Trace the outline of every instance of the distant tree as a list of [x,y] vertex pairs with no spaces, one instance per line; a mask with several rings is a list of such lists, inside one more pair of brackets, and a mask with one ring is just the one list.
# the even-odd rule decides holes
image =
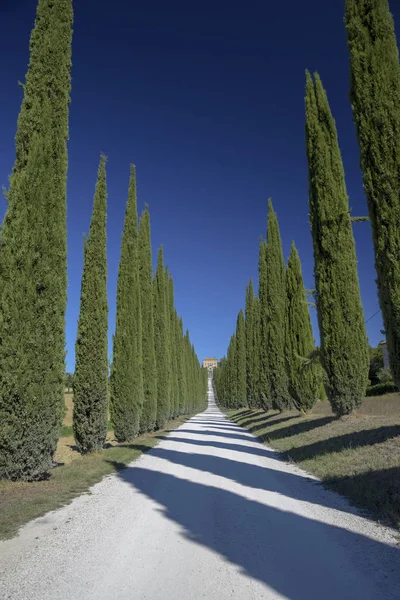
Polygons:
[[260,239],[258,270],[259,270],[259,291],[258,295],[259,301],[259,365],[258,392],[260,408],[266,410],[270,409],[272,405],[270,399],[270,384],[267,363],[267,347],[268,325],[267,298],[267,245],[265,241]]
[[39,0],[36,19],[30,42],[30,58],[16,134],[16,156],[7,197],[7,212],[3,222],[0,263],[0,478],[31,480],[39,477],[51,468],[64,412],[65,364],[65,320],[67,277],[66,202],[67,151],[73,10],[71,0],[61,0],[57,3]]
[[172,418],[176,418],[179,414],[179,393],[178,370],[178,354],[176,340],[176,335],[177,317],[174,304],[174,286],[172,276],[170,275],[167,282],[168,286],[168,292],[169,324],[170,347],[171,351],[171,389],[170,402],[171,406],[170,409]]
[[67,371],[65,381],[65,386],[68,392],[73,389],[74,374]]
[[380,382],[379,375],[379,371],[384,368],[383,353],[382,346],[379,345],[375,348],[369,346],[369,375],[368,375],[371,385],[375,385]]
[[126,441],[134,439],[138,435],[141,414],[143,405],[143,371],[141,299],[139,271],[138,224],[136,189],[136,173],[134,165],[131,165],[129,189],[125,217],[118,274],[116,312],[116,327],[113,342],[113,360],[111,370],[111,389],[110,400],[111,418],[116,439],[120,441]]
[[236,363],[237,373],[236,377],[237,381],[237,391],[236,404],[239,408],[247,405],[246,383],[246,347],[245,324],[243,312],[244,311],[240,310],[237,318],[236,335]]
[[360,405],[364,397],[368,380],[368,348],[363,311],[360,295],[355,248],[342,163],[334,120],[331,114],[326,93],[317,74],[314,82],[307,71],[306,98],[306,133],[309,174],[309,207],[314,250],[317,309],[321,343],[321,358],[327,377],[327,394],[333,410],[338,415],[348,414]]
[[139,273],[141,300],[142,328],[143,342],[142,346],[143,360],[143,375],[144,397],[143,407],[140,420],[140,432],[154,431],[156,425],[157,403],[157,375],[156,360],[154,340],[154,314],[153,291],[152,250],[151,245],[150,222],[150,214],[147,206],[146,206],[140,220],[138,241],[139,247]]
[[254,305],[255,301],[253,283],[251,278],[249,284],[246,289],[245,327],[246,353],[246,394],[248,406],[253,408],[255,405],[255,381],[256,377],[255,372],[255,350],[254,339],[255,335],[254,320]]
[[393,20],[387,0],[346,0],[345,20],[350,54],[351,88],[350,97],[361,153],[361,165],[373,236],[379,297],[387,338],[387,344],[391,369],[396,384],[400,387],[400,226],[400,179],[399,175],[400,153],[400,65]]
[[171,352],[170,351],[168,329],[169,331],[166,279],[163,256],[163,250],[161,246],[158,253],[158,262],[153,285],[154,301],[154,319],[155,341],[156,360],[157,370],[157,428],[163,428],[169,419],[170,413],[170,373],[169,369]]
[[311,322],[303,280],[300,259],[293,241],[287,267],[286,278],[287,301],[286,312],[286,323],[285,328],[286,342],[285,346],[289,388],[290,395],[296,407],[303,412],[308,412],[316,402],[322,379],[320,366],[314,363],[306,366],[304,361],[315,349],[315,343],[313,337]]
[[84,246],[84,259],[77,338],[75,350],[76,360],[74,383],[74,395],[73,428],[76,444],[80,452],[100,451],[105,443],[107,431],[108,362],[108,318],[107,285],[106,226],[106,201],[107,197],[106,176],[106,160],[103,155],[100,161],[89,234]]
[[266,293],[266,368],[270,398],[275,409],[282,410],[289,407],[290,401],[288,390],[288,384],[285,361],[285,332],[286,298],[285,269],[279,228],[277,218],[272,205],[272,201],[269,199],[268,214],[266,265],[267,280]]

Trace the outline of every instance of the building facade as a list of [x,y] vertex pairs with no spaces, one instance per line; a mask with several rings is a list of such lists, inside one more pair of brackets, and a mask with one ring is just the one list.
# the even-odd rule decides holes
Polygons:
[[206,369],[212,370],[218,366],[218,362],[216,358],[207,358],[203,360],[202,364],[203,368],[208,368]]

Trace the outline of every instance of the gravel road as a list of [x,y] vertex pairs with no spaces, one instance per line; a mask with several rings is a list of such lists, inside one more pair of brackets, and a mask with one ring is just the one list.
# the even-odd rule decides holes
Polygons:
[[250,434],[226,419],[216,406],[210,389],[208,409],[190,420],[162,440],[158,446],[115,475],[109,476],[92,488],[92,494],[75,499],[72,504],[32,522],[22,529],[18,537],[0,544],[0,599],[5,600],[149,600],[191,599],[338,600],[388,600],[400,597],[400,554],[393,531],[377,525],[360,515],[341,497],[323,489],[319,482],[296,467],[281,460],[276,452],[263,446]]

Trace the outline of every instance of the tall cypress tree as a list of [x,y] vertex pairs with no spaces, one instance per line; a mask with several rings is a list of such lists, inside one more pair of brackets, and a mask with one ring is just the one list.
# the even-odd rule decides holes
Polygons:
[[168,281],[169,306],[170,332],[171,367],[171,394],[170,398],[171,402],[171,414],[174,418],[178,416],[179,412],[179,393],[178,370],[178,362],[176,338],[176,313],[174,303],[174,286],[171,274]]
[[105,159],[103,155],[100,161],[89,234],[84,247],[84,261],[81,290],[80,309],[76,346],[76,361],[73,390],[74,394],[73,427],[76,444],[81,452],[98,451],[103,447],[107,432],[108,355],[108,316],[107,293],[106,221],[106,201],[107,197]]
[[285,268],[282,250],[282,246],[277,218],[272,205],[272,201],[269,199],[267,238],[267,244],[266,267],[268,282],[266,294],[266,342],[267,346],[266,357],[270,396],[274,408],[281,410],[288,407],[290,403],[285,362],[285,336],[284,329],[285,325],[286,301]]
[[237,380],[237,406],[241,407],[246,406],[247,402],[246,385],[246,346],[245,323],[244,315],[242,310],[240,310],[237,318],[236,335],[236,358]]
[[350,53],[351,85],[350,95],[361,153],[361,165],[373,235],[379,297],[387,339],[391,371],[398,386],[400,386],[400,215],[400,180],[399,175],[400,153],[400,65],[393,20],[387,0],[346,0],[346,15],[345,19]]
[[167,266],[164,271],[165,280],[166,312],[166,326],[167,352],[169,359],[167,365],[168,394],[168,402],[169,410],[168,419],[172,418],[174,413],[173,383],[173,355],[171,333],[171,320],[170,316],[171,312],[170,300],[169,279],[169,272]]
[[260,242],[258,270],[259,268],[259,331],[259,367],[258,390],[260,407],[267,411],[271,407],[269,399],[270,393],[269,379],[267,367],[267,334],[268,328],[267,305],[267,245],[265,241],[261,239]]
[[260,392],[260,317],[260,304],[258,296],[255,296],[253,306],[253,391],[254,389],[253,398],[253,408],[262,408]]
[[246,354],[246,394],[249,407],[255,406],[255,392],[254,385],[255,381],[254,364],[254,304],[255,300],[254,295],[254,291],[252,279],[251,278],[249,284],[246,288],[245,326]]
[[314,248],[316,296],[323,365],[328,377],[327,393],[334,412],[339,415],[347,414],[362,403],[368,379],[368,347],[359,287],[356,256],[342,161],[339,148],[335,123],[331,114],[326,93],[317,73],[314,84],[310,75],[307,71],[306,98],[306,139],[309,170],[309,201],[311,228]]
[[168,326],[167,297],[166,280],[163,257],[163,250],[161,246],[158,253],[158,262],[153,285],[154,301],[154,317],[155,345],[157,372],[157,418],[156,423],[158,428],[162,428],[168,420],[170,413],[170,381],[169,376],[170,352],[168,334]]
[[120,441],[133,440],[138,434],[144,394],[143,387],[142,321],[139,270],[138,223],[136,189],[136,174],[134,165],[130,166],[130,181],[125,216],[118,275],[116,311],[116,327],[113,342],[113,359],[111,371],[111,391],[110,400],[111,418],[116,439]]
[[311,354],[315,349],[311,323],[306,294],[303,281],[300,258],[293,241],[287,267],[286,278],[287,303],[285,333],[286,337],[286,360],[289,384],[289,391],[296,407],[303,412],[307,412],[312,408],[316,401],[321,382],[321,368],[314,363],[306,366],[303,359]]
[[64,408],[66,276],[66,194],[68,115],[70,84],[72,25],[73,16],[71,0],[61,0],[57,3],[43,0],[38,2],[37,15],[30,45],[30,59],[16,137],[16,157],[8,195],[8,208],[2,229],[2,243],[0,261],[0,476],[12,479],[32,479],[50,469],[59,434]]
[[187,402],[187,378],[185,358],[185,344],[183,332],[183,324],[182,317],[179,318],[178,336],[177,340],[178,352],[179,352],[178,356],[179,374],[180,394],[179,398],[180,414],[185,414],[186,410]]
[[140,420],[140,432],[153,431],[156,426],[157,404],[157,372],[154,339],[154,317],[152,256],[150,226],[150,217],[148,207],[146,206],[140,220],[138,244],[139,244],[139,280],[140,284],[142,324],[143,342],[142,346],[143,362],[143,376],[144,396],[143,407]]

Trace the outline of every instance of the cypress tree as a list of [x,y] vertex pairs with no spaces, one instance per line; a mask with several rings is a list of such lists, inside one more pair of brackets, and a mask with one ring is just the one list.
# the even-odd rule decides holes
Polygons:
[[293,241],[287,267],[286,278],[287,302],[285,333],[286,337],[286,360],[290,394],[296,407],[303,412],[307,412],[312,408],[316,401],[321,382],[319,365],[313,364],[305,367],[303,358],[308,357],[315,349],[315,343],[313,338],[311,322],[303,280],[300,259]]
[[147,205],[146,206],[140,220],[138,244],[139,244],[139,275],[143,341],[142,345],[143,363],[143,376],[144,396],[143,407],[140,420],[140,432],[153,431],[156,426],[157,404],[157,372],[154,339],[154,319],[152,255],[150,229],[150,217]]
[[331,114],[326,93],[317,73],[314,84],[310,75],[307,71],[306,98],[306,137],[309,172],[309,203],[311,227],[314,249],[317,313],[321,340],[322,361],[328,378],[327,393],[334,412],[339,415],[347,414],[362,403],[368,379],[368,347],[359,287],[355,248],[342,163],[334,120]]
[[232,334],[231,338],[227,353],[227,364],[228,368],[227,375],[227,406],[231,408],[236,408],[238,405],[237,399],[238,397],[238,386],[237,375],[238,371],[237,366],[237,357],[236,336]]
[[267,334],[268,328],[267,305],[267,245],[265,241],[260,239],[259,260],[258,266],[259,270],[259,338],[259,367],[258,390],[260,407],[267,411],[271,407],[269,400],[270,392],[268,371],[267,370]]
[[255,295],[253,305],[253,404],[252,408],[262,408],[260,393],[260,381],[259,383],[260,375],[260,304],[258,296]]
[[163,258],[163,251],[161,246],[158,253],[158,262],[153,285],[154,291],[154,317],[155,345],[157,372],[157,418],[156,423],[158,428],[164,427],[170,416],[170,381],[169,376],[170,354],[168,330],[168,323],[166,279]]
[[237,379],[237,405],[240,407],[246,406],[247,402],[246,385],[246,346],[245,323],[244,315],[242,310],[240,310],[237,318],[236,337],[236,351],[237,355],[236,357]]
[[38,5],[36,19],[30,45],[30,59],[16,137],[16,159],[10,181],[7,212],[2,229],[2,245],[0,258],[0,478],[33,480],[51,468],[64,411],[66,275],[66,194],[68,115],[70,79],[72,27],[73,14],[71,0],[64,0],[57,3],[41,0]]
[[75,440],[80,452],[98,451],[102,448],[106,439],[107,429],[108,358],[108,317],[107,292],[106,222],[106,202],[107,196],[105,158],[103,155],[100,161],[89,234],[84,246],[84,260],[76,348],[76,362],[73,388],[74,394],[73,427]]
[[397,385],[400,386],[400,231],[400,180],[399,175],[400,153],[400,65],[393,20],[387,0],[346,0],[346,14],[345,18],[350,54],[351,86],[350,96],[361,153],[361,165],[373,236],[379,298],[386,335],[391,370]]
[[172,276],[170,274],[168,281],[169,312],[169,325],[170,343],[171,367],[170,371],[171,377],[171,393],[170,397],[171,407],[171,416],[174,418],[178,416],[179,412],[179,394],[177,353],[176,336],[175,327],[176,329],[176,314],[174,304],[174,288]]
[[187,377],[185,355],[185,342],[183,332],[183,322],[181,317],[179,318],[178,337],[177,343],[179,355],[178,356],[179,360],[178,360],[180,376],[179,375],[180,393],[179,402],[180,410],[180,414],[185,414],[187,405]]
[[135,166],[131,164],[130,171],[130,179],[122,239],[117,286],[116,317],[116,327],[113,339],[113,359],[111,373],[110,411],[116,439],[120,441],[126,441],[134,439],[138,434],[144,394],[143,387],[142,323],[139,271],[138,225]]
[[167,366],[168,390],[168,398],[169,412],[168,419],[173,418],[174,411],[174,407],[173,388],[172,390],[173,382],[173,357],[171,331],[171,320],[170,316],[171,312],[170,301],[169,278],[170,278],[168,267],[167,266],[164,271],[165,281],[166,309],[166,331],[168,352],[169,360]]
[[248,406],[252,407],[254,403],[254,291],[252,279],[251,278],[246,290],[245,322],[246,357],[246,394]]
[[272,201],[269,199],[267,238],[266,269],[268,280],[266,295],[266,351],[267,373],[270,396],[274,408],[282,410],[290,405],[285,359],[285,335],[284,331],[286,310],[286,297],[285,268],[282,250],[282,246],[277,218],[272,205]]

